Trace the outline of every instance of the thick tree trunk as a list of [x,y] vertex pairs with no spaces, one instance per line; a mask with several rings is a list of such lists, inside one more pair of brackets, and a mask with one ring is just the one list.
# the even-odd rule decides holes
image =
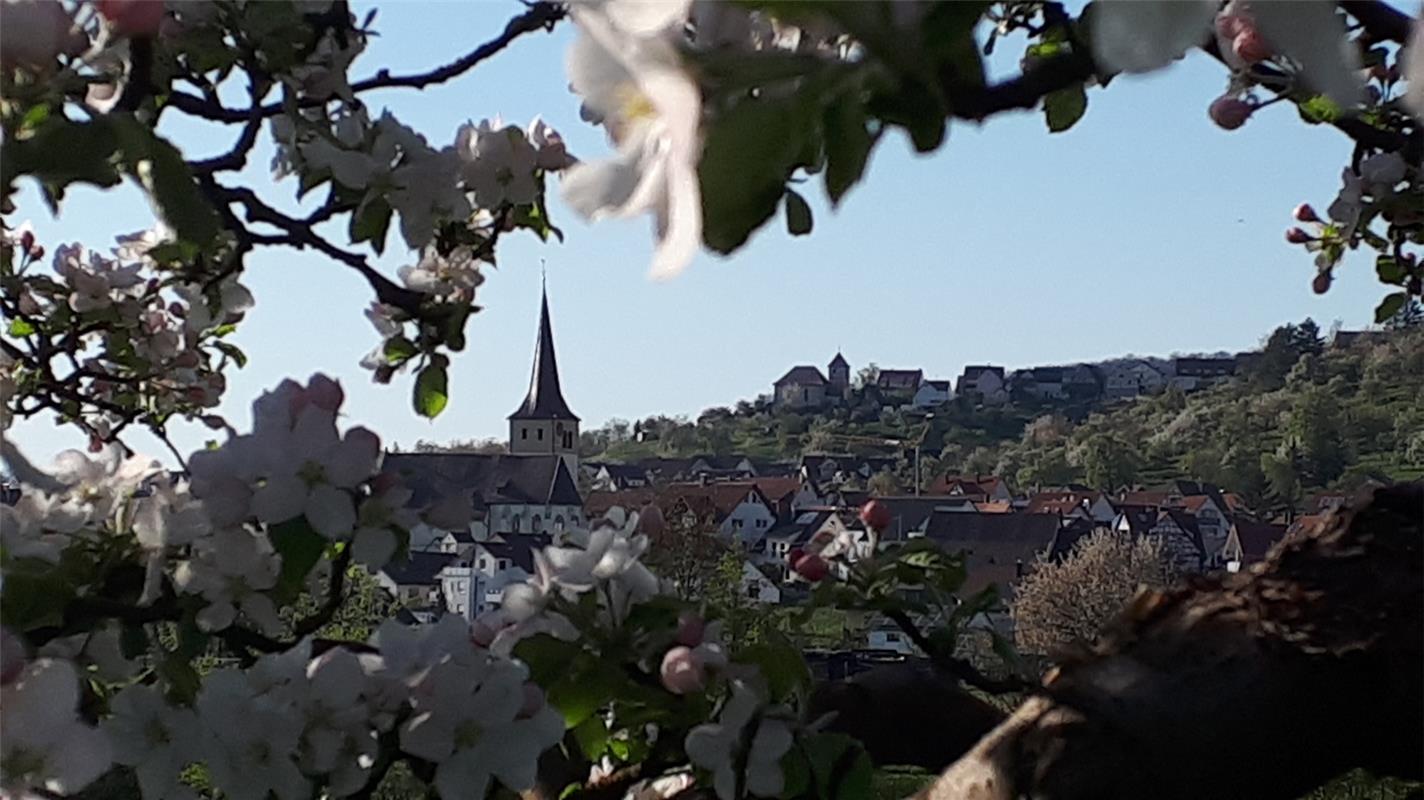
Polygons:
[[1043,687],[919,795],[917,800],[977,800],[1110,798],[1290,800],[1354,767],[1412,779],[1424,774],[1424,483],[1382,489],[1327,520],[1320,528],[1279,544],[1265,561],[1236,576],[1196,579],[1169,591],[1142,593],[1093,646],[1068,658],[1045,676]]

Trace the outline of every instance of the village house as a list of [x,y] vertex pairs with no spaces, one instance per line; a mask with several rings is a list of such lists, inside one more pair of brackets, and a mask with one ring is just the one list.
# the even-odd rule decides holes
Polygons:
[[1083,519],[1095,525],[1109,526],[1117,515],[1117,510],[1103,493],[1094,491],[1041,491],[1040,492],[1030,495],[1024,509],[1024,513],[1056,514],[1065,519]]
[[912,370],[904,369],[881,369],[876,378],[875,385],[884,397],[913,397],[923,380],[923,371],[919,369]]
[[596,465],[592,477],[591,488],[596,490],[613,491],[635,488],[640,488],[650,485],[651,477],[647,470],[636,464],[603,463]]
[[1037,514],[987,514],[934,511],[928,520],[923,535],[948,553],[962,552],[965,558],[966,578],[959,591],[960,596],[967,597],[990,586],[996,587],[1001,598],[1011,597],[1013,585],[1023,576],[1039,555],[1049,550],[1059,526],[1057,516]]
[[1236,371],[1237,363],[1234,357],[1180,357],[1173,360],[1170,385],[1186,392],[1212,387],[1229,381]]
[[998,476],[990,475],[964,475],[946,474],[935,479],[926,490],[926,494],[950,496],[965,496],[977,501],[1011,503],[1014,499],[1012,491],[1005,480]]
[[440,574],[442,592],[448,613],[458,614],[469,620],[501,605],[505,588],[510,585],[527,581],[535,571],[533,556],[536,551],[550,545],[552,541],[547,535],[522,535],[508,538],[498,537],[475,543],[469,558],[447,564]]
[[389,562],[375,576],[377,581],[400,605],[418,609],[435,607],[440,603],[441,573],[448,565],[458,562],[456,554],[436,551],[411,551],[405,559]]
[[776,406],[789,409],[810,409],[819,408],[826,404],[828,383],[817,366],[801,365],[792,368],[773,384],[773,401]]
[[1166,386],[1166,377],[1155,367],[1143,360],[1130,360],[1110,365],[1105,368],[1104,395],[1110,399],[1131,399],[1147,394],[1152,394],[1160,391]]
[[1286,536],[1287,526],[1283,524],[1264,523],[1238,518],[1232,524],[1221,552],[1220,560],[1229,572],[1236,572],[1263,559],[1271,547]]
[[912,399],[912,405],[917,408],[926,409],[936,408],[949,402],[951,394],[951,382],[947,380],[926,380],[921,382]]
[[838,484],[854,478],[863,481],[882,471],[893,471],[897,465],[897,459],[891,457],[869,456],[860,456],[848,454],[806,454],[801,457],[800,466],[801,474],[805,475],[820,484]]
[[1063,399],[1067,394],[1064,379],[1065,367],[1035,367],[1018,371],[1013,374],[1010,381],[1011,391],[1025,394],[1032,397],[1044,399]]
[[967,365],[955,385],[955,395],[972,397],[986,404],[996,404],[1004,402],[1008,399],[1007,385],[1004,368],[1000,366],[982,365]]
[[619,507],[630,512],[654,503],[669,520],[684,520],[693,524],[708,523],[725,539],[736,541],[748,550],[761,541],[778,521],[776,506],[762,492],[755,481],[724,481],[704,483],[675,483],[659,489],[649,488],[611,492],[599,491],[590,493],[584,507],[589,519],[601,518],[610,508]]

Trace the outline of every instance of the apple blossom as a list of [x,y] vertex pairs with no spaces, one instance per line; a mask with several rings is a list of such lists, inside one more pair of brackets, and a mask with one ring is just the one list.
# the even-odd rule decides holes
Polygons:
[[203,758],[215,785],[231,800],[266,800],[270,792],[280,800],[296,800],[309,797],[310,787],[294,760],[302,732],[302,717],[299,709],[291,705],[289,697],[264,695],[247,672],[221,668],[205,677],[195,705],[203,731],[201,743]]
[[447,255],[442,255],[433,247],[425,247],[417,264],[402,266],[398,271],[398,275],[407,288],[426,294],[466,302],[473,301],[475,290],[483,283],[484,278],[470,248],[460,245]]
[[536,164],[540,169],[547,171],[561,171],[576,163],[576,159],[567,153],[564,141],[561,135],[537,116],[530,123],[527,131],[528,139],[537,151]]
[[197,615],[197,622],[203,629],[213,631],[223,630],[233,624],[240,613],[263,631],[277,631],[280,626],[273,601],[264,593],[276,586],[281,560],[266,537],[239,527],[221,529],[193,543],[191,557],[179,563],[174,573],[174,582],[180,592],[200,595],[209,603]]
[[539,183],[535,175],[539,154],[523,130],[513,125],[505,126],[497,117],[494,121],[482,120],[478,126],[467,123],[458,129],[455,147],[461,161],[461,173],[468,188],[473,192],[476,203],[485,208],[498,208],[506,204],[523,205],[532,203],[538,197]]
[[156,686],[132,685],[121,690],[110,699],[109,707],[112,715],[100,725],[113,749],[115,762],[134,768],[144,800],[158,800],[183,796],[186,788],[179,781],[180,773],[187,764],[198,756],[199,728],[197,716],[191,709],[170,705]]
[[79,677],[72,664],[64,660],[41,658],[26,664],[14,679],[0,687],[0,706],[5,711],[0,716],[0,787],[6,795],[28,796],[31,788],[62,794],[76,792],[93,781],[110,767],[112,752],[108,739],[97,729],[83,723],[77,716],[79,697]]
[[[757,716],[763,705],[756,692],[743,681],[738,680],[731,683],[731,695],[722,708],[718,722],[698,725],[689,732],[684,743],[685,752],[694,764],[712,771],[715,792],[720,800],[734,800],[739,782],[750,794],[762,797],[776,797],[784,788],[784,777],[780,768],[780,759],[790,748],[793,740],[789,726],[769,709]],[[738,763],[744,763],[744,773],[739,781]]]
[[604,126],[619,152],[603,162],[582,162],[569,168],[563,176],[562,195],[571,207],[586,218],[629,217],[652,211],[657,242],[651,273],[658,278],[674,276],[687,266],[700,245],[702,225],[697,163],[700,153],[701,92],[684,66],[677,49],[688,5],[687,1],[640,5],[635,3],[576,4],[570,11],[581,32],[568,53],[567,66],[572,89],[582,97],[586,107]]

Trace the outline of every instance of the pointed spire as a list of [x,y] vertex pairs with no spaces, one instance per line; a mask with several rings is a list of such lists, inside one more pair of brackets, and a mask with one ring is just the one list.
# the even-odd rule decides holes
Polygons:
[[579,419],[569,408],[561,392],[546,290],[541,291],[542,297],[539,330],[528,393],[523,403],[509,418],[514,419],[563,419],[575,421]]

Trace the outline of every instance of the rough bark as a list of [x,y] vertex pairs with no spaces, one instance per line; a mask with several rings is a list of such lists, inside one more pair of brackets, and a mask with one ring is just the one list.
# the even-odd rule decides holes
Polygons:
[[1424,776],[1424,483],[1380,489],[1313,530],[1278,544],[1266,560],[1239,575],[1195,579],[1171,590],[1142,592],[1097,641],[1049,672],[1037,693],[916,797],[920,800],[975,800],[1109,798],[1289,800],[1354,767],[1410,779]]

